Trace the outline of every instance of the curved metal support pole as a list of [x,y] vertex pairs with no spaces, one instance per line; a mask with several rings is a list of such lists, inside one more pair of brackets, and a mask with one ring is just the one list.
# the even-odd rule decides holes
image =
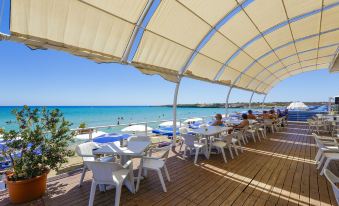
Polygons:
[[228,104],[230,95],[233,88],[233,86],[231,86],[228,91],[227,98],[226,96],[225,110],[225,115],[229,114],[228,113],[228,109],[229,105]]
[[152,5],[154,0],[148,0],[148,1],[145,7],[136,24],[133,31],[129,42],[123,54],[121,61],[123,63],[127,63],[129,55],[130,55],[133,44],[134,43],[141,26]]
[[251,109],[251,105],[253,97],[255,92],[253,92],[250,98],[249,105],[249,109]]
[[267,93],[264,97],[262,104],[262,110],[264,110],[264,103],[266,99],[267,95]]
[[175,93],[174,91],[173,107],[173,130],[172,141],[174,147],[175,145],[176,138],[177,126],[176,124],[177,120],[177,99],[180,85],[182,77],[181,76],[178,78],[178,82],[176,84]]

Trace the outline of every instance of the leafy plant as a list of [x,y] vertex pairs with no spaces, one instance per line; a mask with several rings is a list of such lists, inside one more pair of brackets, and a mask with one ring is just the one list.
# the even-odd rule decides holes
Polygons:
[[3,131],[3,138],[6,142],[5,149],[2,150],[2,154],[8,159],[10,160],[12,166],[9,172],[12,174],[9,177],[10,180],[20,180],[29,179],[41,175],[51,169],[58,170],[62,164],[67,162],[67,157],[71,156],[75,153],[68,148],[69,143],[73,141],[74,132],[69,131],[72,124],[64,119],[63,114],[57,109],[50,111],[44,108],[40,111],[38,108],[32,109],[25,105],[21,111],[13,110],[12,112],[16,117],[15,123],[18,128],[17,130]]
[[87,127],[87,126],[85,122],[81,122],[79,126],[79,128],[83,129]]

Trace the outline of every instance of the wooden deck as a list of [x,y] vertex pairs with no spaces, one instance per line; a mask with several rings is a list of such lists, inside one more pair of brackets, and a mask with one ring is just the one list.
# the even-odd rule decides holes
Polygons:
[[[270,139],[257,143],[252,142],[246,146],[245,151],[233,160],[228,156],[229,163],[225,164],[222,159],[221,155],[212,155],[209,161],[202,156],[198,159],[198,165],[193,165],[193,159],[182,159],[182,152],[178,153],[178,148],[172,152],[168,162],[168,167],[172,182],[166,182],[168,193],[163,192],[159,181],[155,173],[150,172],[148,177],[142,181],[139,192],[133,195],[124,188],[121,197],[121,205],[242,205],[337,205],[330,185],[324,177],[320,176],[315,166],[314,158],[316,151],[313,138],[308,132],[305,125],[297,124],[290,124],[284,131],[269,135]],[[43,198],[26,205],[88,205],[91,172],[86,175],[86,180],[83,187],[79,188],[78,183],[81,175],[76,171],[74,174],[67,175],[56,180],[50,180],[48,184],[48,192]],[[95,205],[114,205],[115,190],[104,192],[97,192],[95,198]],[[0,205],[10,205],[7,194],[3,192],[0,196]],[[337,162],[329,166],[337,172]]]

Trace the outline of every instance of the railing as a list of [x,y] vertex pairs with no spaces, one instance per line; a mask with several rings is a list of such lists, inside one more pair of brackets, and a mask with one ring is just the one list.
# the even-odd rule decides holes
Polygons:
[[306,122],[308,118],[309,119],[316,115],[317,114],[327,114],[327,112],[311,111],[289,111],[288,117],[288,121],[295,121]]
[[[84,131],[88,132],[89,136],[89,140],[92,140],[92,134],[96,131],[100,130],[101,129],[108,129],[125,126],[140,125],[145,125],[145,131],[144,131],[146,135],[148,134],[147,127],[151,124],[166,122],[174,120],[155,120],[151,121],[143,122],[131,123],[115,124],[109,125],[97,126],[82,128],[75,128],[70,130],[73,131],[79,132]],[[179,125],[177,125],[178,128],[182,126],[184,120],[195,118],[197,118],[197,117],[188,117],[186,118],[182,118],[178,119]],[[203,116],[198,118],[203,118],[202,119],[203,123],[204,122],[209,118],[213,119],[214,115],[210,115],[208,116]]]

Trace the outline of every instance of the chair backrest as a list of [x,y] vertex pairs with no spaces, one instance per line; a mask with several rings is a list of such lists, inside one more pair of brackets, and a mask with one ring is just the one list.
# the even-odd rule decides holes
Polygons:
[[238,131],[240,132],[236,132],[232,133],[233,137],[239,140],[242,140],[243,139],[243,135],[242,132]]
[[135,136],[130,136],[128,139],[128,141],[140,141],[151,142],[151,141],[150,137],[149,137],[145,135],[139,135]]
[[179,132],[181,135],[186,134],[188,133],[188,129],[185,127],[180,127],[179,130]]
[[264,125],[267,126],[271,126],[273,124],[273,120],[271,119],[264,119]]
[[95,156],[94,154],[93,156],[93,149],[95,149],[99,147],[97,144],[98,143],[90,142],[85,142],[87,143],[83,143],[76,146],[75,151],[76,152],[78,156],[82,157],[84,161],[93,161]]
[[172,147],[172,144],[167,146],[163,147],[151,149],[153,150],[151,151],[162,152],[160,156],[159,157],[159,158],[164,160],[165,161],[166,161],[169,155],[169,153]]
[[194,142],[198,141],[198,137],[194,135],[190,134],[185,134],[183,135],[184,143],[184,144],[188,145],[186,146],[194,147]]
[[232,144],[232,140],[233,136],[232,134],[228,134],[224,136],[222,136],[223,141],[224,141],[228,144]]
[[109,162],[89,161],[85,161],[84,163],[86,164],[88,168],[92,171],[93,175],[93,179],[98,183],[105,184],[114,184],[113,175],[114,172],[119,170],[124,169],[119,163]]
[[324,173],[328,181],[331,183],[332,187],[334,193],[336,198],[337,204],[339,204],[339,189],[336,185],[336,183],[339,183],[339,178],[332,173],[332,172],[327,169],[326,170],[325,168]]

